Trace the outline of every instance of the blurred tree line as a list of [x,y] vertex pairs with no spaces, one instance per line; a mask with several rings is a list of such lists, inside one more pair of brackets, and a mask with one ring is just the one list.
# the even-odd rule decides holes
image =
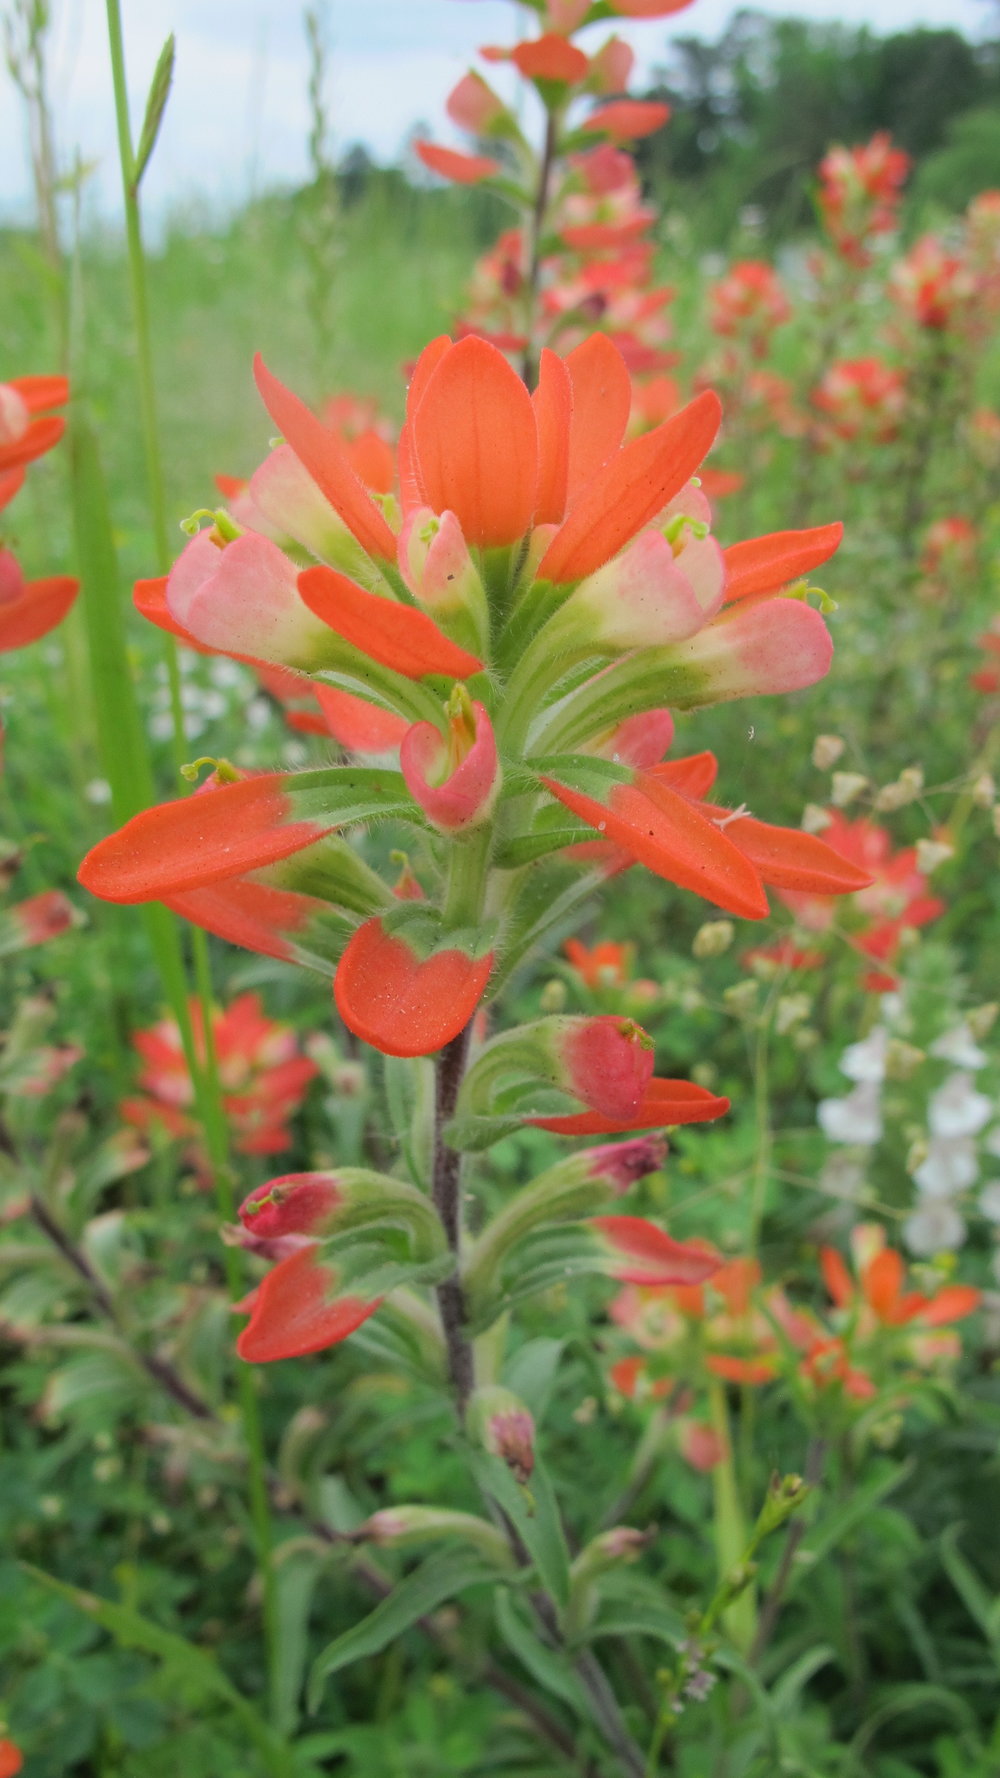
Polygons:
[[677,37],[649,95],[668,100],[674,113],[667,129],[639,144],[642,173],[661,203],[686,210],[698,236],[711,245],[727,242],[743,211],[759,208],[767,235],[778,239],[810,221],[811,174],[830,143],[855,144],[886,128],[915,161],[910,208],[960,210],[978,190],[1000,186],[1000,31],[989,41],[974,45],[956,29],[914,28],[879,37],[869,27],[766,16],[752,9],[740,9],[714,43],[693,35]]

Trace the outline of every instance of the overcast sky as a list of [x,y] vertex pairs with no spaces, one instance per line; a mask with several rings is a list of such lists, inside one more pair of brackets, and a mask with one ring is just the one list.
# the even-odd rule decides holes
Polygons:
[[[177,73],[167,117],[145,191],[153,211],[197,198],[222,207],[268,185],[299,181],[306,169],[307,59],[301,7],[295,0],[122,0],[133,111],[140,113],[150,73],[169,30],[177,36]],[[326,0],[331,61],[329,105],[337,149],[359,140],[381,159],[396,158],[414,122],[428,123],[440,141],[458,141],[443,116],[443,100],[482,42],[510,41],[514,8],[509,0]],[[104,0],[53,0],[52,95],[64,161],[79,152],[98,163],[90,201],[107,213],[116,201],[113,116],[106,48]],[[759,11],[869,24],[881,32],[920,24],[956,26],[974,37],[983,34],[991,15],[989,0],[755,0]],[[31,213],[23,121],[15,92],[4,72],[0,74],[0,220],[24,219]],[[673,19],[619,25],[639,55],[639,76],[663,58],[671,35],[718,36],[735,8],[730,0],[698,0]],[[606,25],[591,33],[595,43],[608,33]]]

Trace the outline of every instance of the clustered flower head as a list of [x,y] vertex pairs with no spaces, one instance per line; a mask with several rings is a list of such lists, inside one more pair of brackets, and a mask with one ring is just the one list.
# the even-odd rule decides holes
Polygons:
[[897,436],[906,408],[906,380],[903,372],[873,354],[859,359],[836,361],[826,369],[812,395],[812,403],[821,412],[834,436],[845,441],[879,444],[888,442]]
[[712,1378],[746,1387],[782,1383],[814,1400],[825,1414],[857,1413],[890,1387],[952,1363],[960,1353],[959,1337],[950,1328],[978,1308],[981,1292],[971,1287],[946,1284],[932,1294],[906,1289],[906,1267],[901,1255],[888,1245],[881,1225],[857,1224],[850,1237],[853,1274],[836,1248],[820,1249],[820,1269],[831,1305],[822,1313],[808,1303],[793,1303],[782,1287],[765,1282],[758,1262],[740,1258],[724,1262],[706,1282],[695,1286],[626,1287],[614,1301],[610,1317],[639,1349],[614,1361],[610,1381],[626,1397],[664,1402],[680,1452],[697,1469],[713,1468],[727,1453],[717,1431],[704,1417],[704,1393]]
[[754,357],[764,357],[769,347],[773,330],[791,319],[792,308],[778,276],[766,261],[745,260],[733,263],[723,277],[712,286],[709,295],[709,324],[722,337],[738,337]]
[[[223,1105],[237,1151],[249,1155],[279,1154],[292,1145],[289,1121],[301,1104],[309,1084],[318,1072],[315,1062],[301,1053],[293,1030],[264,1016],[258,995],[247,992],[212,1014],[212,1040]],[[133,1035],[133,1044],[143,1063],[137,1084],[139,1090],[121,1103],[120,1112],[127,1123],[144,1132],[158,1131],[186,1143],[199,1174],[208,1170],[199,1141],[200,1124],[195,1113],[195,1093],[178,1025],[171,1017]],[[197,1057],[204,1067],[206,1050],[202,1008],[194,999],[189,1008]]]
[[[54,376],[25,376],[0,385],[0,512],[8,505],[23,486],[28,466],[56,445],[64,432],[64,420],[48,410],[64,405],[70,395],[66,378]],[[0,653],[22,648],[45,635],[65,618],[78,592],[78,582],[64,575],[27,582],[16,556],[4,547],[0,535]]]
[[[257,380],[284,439],[250,481],[251,497],[296,548],[296,556],[225,514],[190,542],[166,581],[140,583],[142,609],[183,636],[252,663],[289,669],[404,723],[399,769],[346,766],[223,782],[137,818],[84,861],[82,881],[111,900],[164,899],[229,937],[255,912],[270,929],[269,950],[287,956],[342,935],[335,993],[342,1017],[361,1036],[394,1053],[428,1053],[462,1029],[515,937],[520,869],[532,857],[606,869],[637,862],[735,913],[756,919],[768,910],[763,884],[827,895],[862,886],[869,875],[812,836],[779,829],[705,801],[717,770],[711,755],[659,763],[662,706],[682,709],[810,684],[828,668],[831,644],[821,615],[781,588],[836,547],[837,527],[775,535],[723,552],[711,536],[709,506],[691,479],[716,434],[719,404],[708,392],[646,435],[622,443],[632,398],[627,369],[612,344],[597,335],[563,359],[546,351],[533,397],[496,348],[479,339],[434,341],[416,364],[399,448],[399,514],[388,517],[347,464],[338,440],[261,364]],[[422,836],[429,869],[426,898],[402,907],[338,832],[374,818],[399,821]],[[475,893],[449,912],[450,853],[434,837],[463,836],[461,874],[481,878],[484,858],[498,867],[504,892],[488,920]],[[646,710],[651,751],[619,751],[619,730]]]
[[[515,197],[524,217],[477,262],[457,329],[460,336],[473,332],[511,353],[535,353],[543,345],[568,351],[598,325],[616,343],[633,373],[656,375],[673,363],[666,312],[675,292],[657,281],[650,231],[657,214],[643,199],[636,167],[624,145],[655,132],[669,119],[667,104],[624,97],[634,62],[633,50],[615,34],[589,54],[570,39],[590,19],[591,7],[566,0],[560,6],[541,10],[540,35],[506,48],[487,46],[480,52],[487,65],[509,60],[536,94],[546,116],[549,145],[546,151],[547,206],[544,239],[536,238],[532,195],[539,177],[539,159],[516,116],[477,70],[464,75],[449,97],[447,109],[452,122],[495,154],[463,153],[423,140],[414,145],[421,161],[437,175],[462,183],[494,182],[506,197]],[[632,12],[633,17],[665,17],[662,7]]]
[[902,191],[910,166],[910,156],[893,146],[888,132],[879,131],[865,144],[850,148],[837,145],[828,151],[819,168],[820,184],[817,199],[820,219],[836,251],[849,264],[862,269],[871,263],[873,241],[895,230]]
[[[926,873],[919,868],[917,847],[894,848],[888,830],[866,816],[850,820],[840,809],[833,809],[823,829],[823,837],[830,848],[868,874],[868,883],[842,905],[825,896],[788,889],[779,890],[779,898],[792,912],[801,934],[821,935],[837,925],[847,931],[852,946],[876,966],[865,974],[865,985],[876,992],[896,985],[891,969],[907,934],[928,925],[945,911],[942,899],[929,893]],[[812,967],[822,961],[822,953],[807,949],[796,955],[786,951],[781,959],[793,967]]]
[[[810,834],[780,828],[710,798],[718,768],[711,753],[661,760],[676,711],[808,685],[826,672],[832,650],[824,619],[807,601],[784,593],[837,548],[839,525],[761,537],[722,550],[711,534],[711,508],[693,478],[718,429],[719,402],[708,392],[642,436],[626,438],[632,391],[622,354],[598,334],[563,358],[545,349],[532,395],[496,346],[478,338],[434,340],[413,367],[393,496],[373,495],[347,461],[342,441],[258,361],[257,382],[281,440],[250,480],[248,494],[271,534],[242,525],[223,509],[187,545],[167,578],[139,583],[137,602],[148,617],[198,645],[335,692],[358,720],[345,764],[243,777],[223,762],[200,790],[139,815],[92,850],[79,875],[92,892],[119,903],[159,900],[229,941],[333,974],[336,1009],[351,1032],[391,1056],[429,1055],[454,1040],[548,930],[549,906],[573,906],[611,874],[637,865],[733,914],[756,920],[768,912],[766,886],[828,896],[864,887],[870,873]],[[549,1020],[492,1038],[477,1051],[458,1100],[452,1140],[476,1148],[526,1121],[565,1135],[615,1134],[719,1115],[726,1102],[689,1083],[656,1079],[650,1042],[630,1020]],[[350,836],[374,821],[398,829],[408,860],[404,890],[365,863]],[[649,1245],[635,1218],[607,1218],[587,1228],[587,1253]],[[387,759],[384,731],[372,755],[364,724],[389,717],[396,726],[399,765]],[[350,1294],[340,1271],[313,1291],[319,1307]],[[442,1259],[418,1243],[417,1271]],[[300,1283],[310,1258],[288,1256]]]

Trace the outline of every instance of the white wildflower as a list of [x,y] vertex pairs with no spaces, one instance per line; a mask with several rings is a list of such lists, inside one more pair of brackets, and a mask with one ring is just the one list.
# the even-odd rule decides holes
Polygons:
[[932,1096],[928,1108],[928,1122],[932,1136],[949,1138],[976,1134],[989,1119],[993,1111],[992,1101],[985,1095],[977,1092],[971,1075],[964,1072],[956,1072],[950,1076]]
[[863,1080],[851,1093],[842,1098],[822,1099],[817,1108],[817,1115],[820,1126],[829,1140],[837,1143],[869,1145],[878,1142],[882,1134],[879,1082],[875,1080]]
[[962,1217],[950,1202],[943,1200],[922,1206],[907,1218],[903,1225],[903,1238],[910,1252],[922,1258],[931,1258],[940,1253],[955,1250],[963,1244],[966,1234],[966,1225]]
[[942,1034],[930,1047],[930,1055],[949,1062],[961,1069],[976,1070],[985,1065],[988,1059],[986,1054],[975,1042],[968,1023],[964,1021]]
[[929,1197],[944,1198],[966,1189],[975,1183],[979,1173],[979,1164],[974,1142],[967,1136],[949,1138],[935,1137],[928,1145],[925,1156],[913,1172],[913,1179],[919,1191]]
[[878,1025],[873,1028],[866,1038],[852,1045],[843,1053],[839,1065],[841,1071],[850,1079],[860,1082],[881,1082],[885,1077],[889,1035],[885,1026]]

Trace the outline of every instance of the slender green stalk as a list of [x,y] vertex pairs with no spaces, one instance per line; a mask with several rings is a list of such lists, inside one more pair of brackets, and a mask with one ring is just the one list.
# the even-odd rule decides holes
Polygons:
[[[159,441],[146,263],[142,240],[139,181],[129,118],[120,0],[107,0],[107,17],[126,227],[127,253],[136,347],[137,382],[154,544],[161,573],[169,568],[171,555],[167,525],[165,487]],[[186,1055],[212,1167],[219,1211],[229,1221],[234,1213],[234,1192],[229,1160],[227,1123],[221,1096],[212,1035],[212,990],[207,939],[202,929],[192,929],[192,948],[201,1021],[202,1056],[197,1055],[188,1007],[183,964],[173,922],[165,915],[175,939],[168,967]],[[272,1704],[276,1700],[280,1629],[273,1561],[273,1543],[262,1428],[252,1371],[241,1366],[238,1372],[239,1403],[248,1456],[250,1508],[262,1585]],[[164,638],[177,754],[182,761],[186,752],[180,678],[176,647],[171,638]],[[236,1250],[225,1249],[226,1280],[232,1297],[242,1294],[241,1264]],[[283,1774],[287,1765],[283,1755],[276,1769]]]
[[[714,1506],[714,1529],[720,1582],[739,1565],[748,1541],[733,1459],[730,1422],[724,1391],[720,1382],[712,1381],[709,1393],[709,1409],[712,1426],[725,1453],[712,1470]],[[745,1652],[753,1642],[756,1624],[755,1602],[752,1588],[748,1587],[726,1608],[725,1621],[728,1632],[739,1649]]]

